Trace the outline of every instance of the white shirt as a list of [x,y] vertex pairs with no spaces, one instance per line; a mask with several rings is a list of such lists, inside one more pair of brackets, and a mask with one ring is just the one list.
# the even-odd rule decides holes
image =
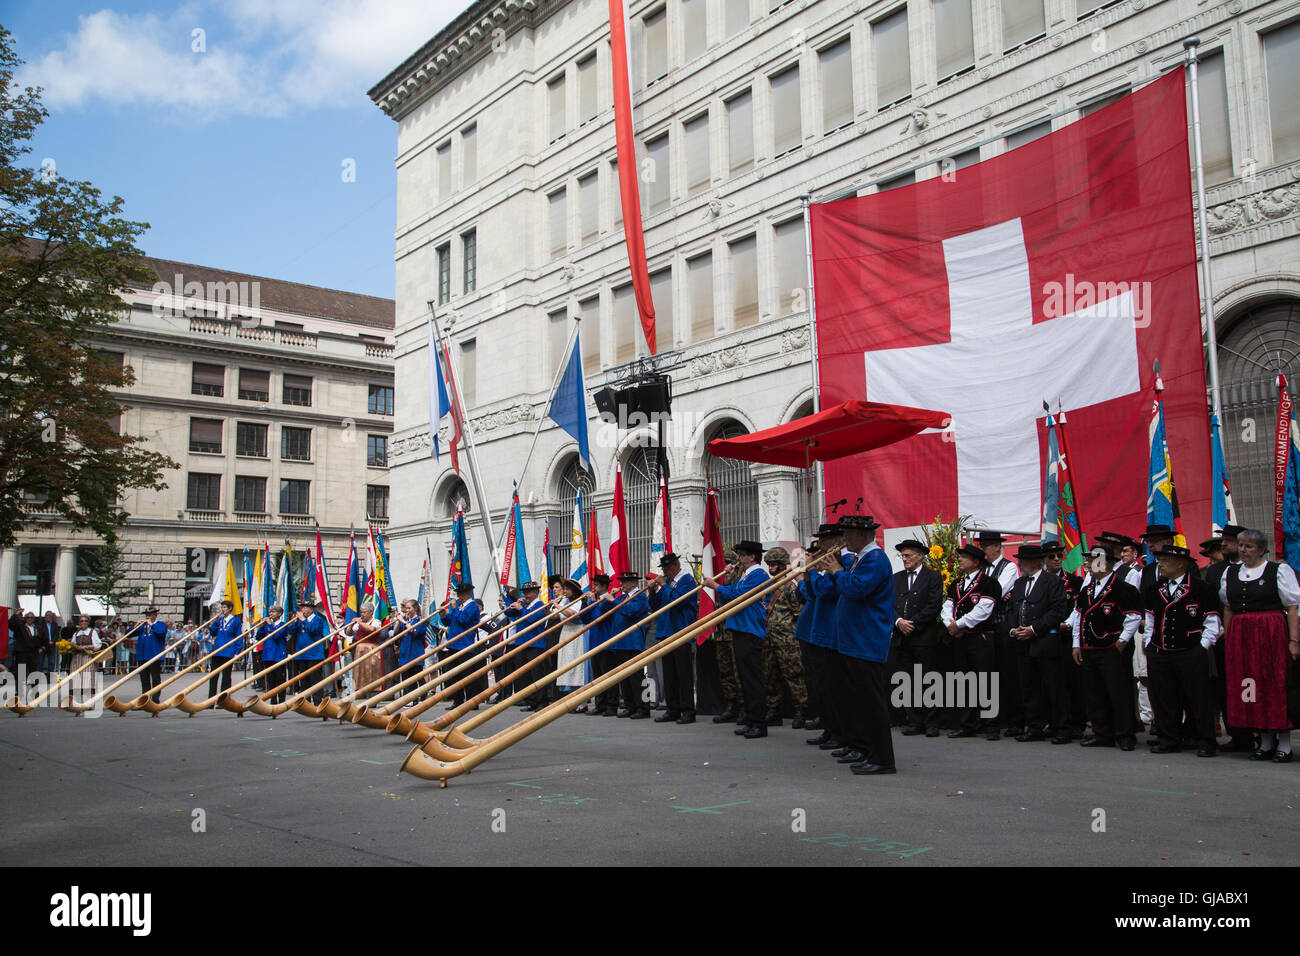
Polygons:
[[[1142,615],[1137,612],[1127,612],[1124,618],[1122,632],[1116,643],[1126,643],[1132,640],[1142,621]],[[1086,577],[1083,592],[1091,598],[1105,590],[1116,570],[1112,570],[1103,577],[1096,585],[1094,590],[1088,592],[1088,587],[1093,583],[1091,573]],[[1079,619],[1077,604],[1066,623],[1073,631],[1073,647],[1081,647],[1081,638],[1078,627]]]
[[[1008,559],[1006,564],[997,576],[997,579],[1002,588],[1002,594],[1004,599],[1009,595],[1017,580],[1020,575],[1019,569],[1016,564]],[[998,562],[990,562],[990,568]],[[998,560],[1001,560],[1006,556],[1002,555]]]
[[[910,592],[915,583],[916,578],[922,566],[918,566],[916,569],[908,571],[909,570],[904,569],[904,573],[908,576],[907,589]],[[900,617],[896,619],[894,623],[896,627],[905,619]]]
[[[976,605],[971,611],[956,620],[958,627],[967,630],[973,629],[988,619],[993,612],[995,605],[994,598],[987,596],[981,596]],[[950,625],[953,621],[953,610],[954,604],[951,598],[946,598],[941,613],[941,619],[945,626]],[[964,576],[962,580],[962,589],[968,589],[980,571],[975,571]]]
[[[1295,571],[1287,563],[1277,563],[1277,587],[1281,603],[1286,607],[1300,604],[1300,583],[1298,583]],[[1268,562],[1264,561],[1253,569],[1242,564],[1237,564],[1239,581],[1250,582],[1262,577]],[[1228,605],[1228,572],[1231,566],[1224,570],[1219,589],[1219,597],[1222,605]]]
[[[1203,626],[1201,644],[1204,648],[1210,648],[1216,642],[1221,630],[1221,619],[1217,611],[1207,615]],[[1154,616],[1149,610],[1144,616],[1144,628],[1145,634],[1143,646],[1148,647],[1152,640],[1154,625]],[[1168,596],[1171,587],[1176,589],[1181,587],[1187,579],[1187,574],[1185,573],[1178,578],[1160,586]]]

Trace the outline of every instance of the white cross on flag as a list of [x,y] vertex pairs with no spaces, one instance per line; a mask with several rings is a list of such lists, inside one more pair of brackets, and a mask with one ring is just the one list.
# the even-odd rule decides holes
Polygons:
[[1043,400],[1069,412],[1076,493],[1085,530],[1139,532],[1145,527],[1148,468],[1148,428],[1154,360],[1162,362],[1166,417],[1181,509],[1188,528],[1210,527],[1210,441],[1200,327],[1183,75],[1180,68],[1099,112],[1001,156],[900,189],[812,206],[812,234],[822,406],[856,398],[950,412],[951,427],[825,465],[826,498],[857,500],[887,528],[903,528],[964,514],[987,528],[1033,532],[1040,519],[1047,440]]

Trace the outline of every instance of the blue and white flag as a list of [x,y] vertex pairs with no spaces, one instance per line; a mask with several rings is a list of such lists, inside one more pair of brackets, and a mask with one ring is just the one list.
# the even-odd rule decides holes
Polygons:
[[547,411],[547,416],[566,432],[578,443],[580,464],[584,471],[590,470],[589,460],[588,421],[585,400],[585,392],[579,335],[574,335],[573,344],[566,366]]
[[1212,445],[1212,512],[1212,534],[1219,535],[1228,524],[1236,524],[1236,519],[1222,445],[1219,421],[1217,415],[1211,415]]
[[578,563],[570,575],[585,591],[589,586],[589,574],[587,562],[587,547],[585,534],[583,496],[581,488],[579,488],[575,504],[575,511],[571,542],[570,561]]

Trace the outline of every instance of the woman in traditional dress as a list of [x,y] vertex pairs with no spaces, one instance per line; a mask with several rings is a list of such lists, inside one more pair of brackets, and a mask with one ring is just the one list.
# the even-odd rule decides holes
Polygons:
[[[1226,633],[1225,651],[1228,693],[1228,720],[1234,726],[1259,732],[1259,743],[1251,758],[1282,763],[1292,760],[1290,733],[1292,727],[1287,708],[1287,678],[1294,661],[1300,657],[1300,588],[1294,570],[1287,564],[1266,560],[1267,540],[1261,530],[1247,529],[1237,535],[1240,563],[1227,568],[1219,586]],[[1242,694],[1247,680],[1253,683],[1254,695]]]
[[[71,670],[75,671],[80,668],[96,653],[104,647],[100,632],[87,617],[83,616],[78,619],[77,628],[71,637],[72,651]],[[82,687],[92,687],[102,663],[96,663],[77,674],[76,683]]]
[[[561,596],[555,607],[555,615],[564,621],[557,644],[562,643],[582,628],[579,615],[582,610],[582,588],[576,581],[570,578],[564,578],[559,581]],[[584,653],[583,641],[573,639],[559,648],[556,667],[564,669],[555,682],[562,695],[585,684],[585,664],[573,664]],[[585,706],[578,711],[585,712]]]
[[373,618],[374,610],[373,603],[363,603],[360,609],[360,617],[345,627],[344,632],[351,641],[354,659],[360,661],[353,669],[355,686],[361,688],[379,679],[384,675],[382,653],[369,653],[382,642],[383,629]]

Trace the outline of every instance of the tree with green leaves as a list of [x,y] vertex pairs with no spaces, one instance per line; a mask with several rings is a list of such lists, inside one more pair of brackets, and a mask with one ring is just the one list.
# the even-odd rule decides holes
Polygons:
[[[128,573],[126,555],[122,550],[117,535],[110,532],[104,539],[103,545],[94,549],[87,559],[87,574],[84,591],[88,595],[99,598],[108,607],[114,609],[117,617],[125,617],[127,613],[125,605],[129,603],[138,604],[138,600],[145,591],[145,587],[125,584]],[[112,620],[114,615],[110,613],[107,620]],[[141,603],[139,610],[144,609]]]
[[112,327],[125,307],[119,293],[133,285],[148,284],[153,278],[134,242],[149,226],[122,217],[123,199],[106,200],[89,182],[60,179],[52,170],[21,165],[35,131],[47,116],[37,88],[15,89],[11,81],[21,61],[14,52],[11,33],[0,25],[0,547],[13,546],[27,510],[34,505],[109,539],[126,518],[118,502],[126,488],[164,488],[163,471],[180,466],[168,457],[139,447],[143,439],[119,433],[121,406],[111,392],[133,384],[133,372],[94,345],[97,337]]

